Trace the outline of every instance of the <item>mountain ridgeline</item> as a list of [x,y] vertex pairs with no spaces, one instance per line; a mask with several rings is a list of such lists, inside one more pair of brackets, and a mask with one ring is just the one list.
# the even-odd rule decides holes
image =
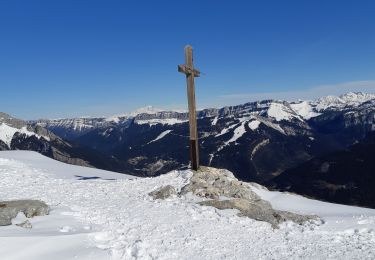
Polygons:
[[100,152],[89,147],[84,147],[65,140],[56,135],[47,129],[35,124],[31,124],[27,122],[14,118],[7,114],[0,112],[0,150],[28,150],[35,151],[52,158],[67,163],[82,166],[110,169],[120,171],[123,169],[122,163]]
[[[305,186],[289,185],[283,176],[295,176],[297,170],[317,158],[322,158],[341,151],[346,151],[355,144],[370,140],[369,136],[375,129],[375,95],[362,93],[348,93],[339,97],[330,96],[311,101],[288,102],[284,101],[267,100],[226,107],[219,109],[205,109],[197,112],[201,164],[230,170],[241,180],[265,183],[275,188],[299,192],[309,186],[308,182],[304,183]],[[150,106],[135,113],[107,118],[84,118],[30,121],[26,124],[32,132],[38,128],[50,134],[49,151],[56,146],[55,142],[64,144],[64,148],[58,147],[68,157],[83,160],[92,166],[140,176],[153,176],[162,174],[177,168],[185,167],[189,164],[188,151],[189,147],[188,114],[183,112],[153,110]],[[337,202],[369,206],[373,206],[359,199],[355,200],[344,199]],[[322,199],[333,200],[325,192],[317,194],[305,194]],[[24,146],[16,145],[16,140],[12,140],[8,149],[23,149]],[[54,154],[43,152],[51,157],[60,159]],[[0,143],[0,147],[7,148],[7,143]],[[49,141],[39,138],[37,143]],[[26,147],[26,149],[40,150],[34,147]],[[100,164],[92,158],[100,158]],[[65,158],[64,162],[75,163]],[[367,184],[362,182],[356,186]],[[341,189],[347,187],[340,184]]]

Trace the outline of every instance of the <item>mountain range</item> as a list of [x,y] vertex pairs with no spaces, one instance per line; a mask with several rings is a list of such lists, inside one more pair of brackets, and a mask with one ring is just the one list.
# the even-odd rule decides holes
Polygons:
[[81,146],[63,139],[47,129],[36,124],[31,124],[28,122],[14,118],[7,114],[0,112],[0,150],[28,150],[35,151],[52,158],[67,163],[82,166],[100,168],[111,169],[119,171],[122,169],[121,163],[110,157],[100,152],[89,147]]
[[[289,185],[290,178],[295,179],[301,169],[309,168],[309,164],[319,158],[350,150],[356,144],[369,142],[371,133],[375,130],[375,95],[363,93],[348,93],[341,96],[328,96],[312,101],[291,102],[275,100],[266,100],[221,108],[205,109],[197,111],[201,164],[230,170],[240,179],[246,181],[256,181],[277,189],[288,190],[327,200],[334,200],[324,192],[302,192],[310,187],[307,178],[303,185]],[[96,167],[141,176],[153,176],[162,174],[177,168],[184,168],[189,164],[188,151],[188,114],[184,112],[155,110],[150,106],[133,113],[111,117],[60,119],[50,120],[20,121],[3,114],[0,118],[0,149],[19,149],[34,150],[56,159],[70,163]],[[354,200],[344,199],[336,202],[369,206],[375,206],[359,199]],[[11,127],[14,134],[4,135],[7,127]],[[313,178],[309,178],[309,182],[314,182]],[[361,181],[360,186],[367,185]],[[318,161],[324,163],[324,158]],[[332,186],[326,185],[326,189]]]

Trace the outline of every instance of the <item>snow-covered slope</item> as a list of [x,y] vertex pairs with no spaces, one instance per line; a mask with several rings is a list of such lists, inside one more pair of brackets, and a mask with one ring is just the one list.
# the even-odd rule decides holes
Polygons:
[[297,113],[288,105],[290,104],[282,103],[272,102],[269,107],[267,111],[267,115],[276,119],[276,121],[287,120],[287,121],[292,119],[295,118],[299,118]]
[[[46,161],[34,153],[13,151],[5,153],[0,151],[0,198],[4,200],[13,199],[40,199],[52,206],[51,215],[29,219],[33,226],[31,230],[23,229],[14,225],[0,228],[0,254],[3,259],[171,259],[361,259],[375,258],[375,210],[331,204],[307,199],[296,195],[271,192],[256,184],[252,184],[252,189],[264,199],[269,200],[275,208],[306,214],[314,213],[322,217],[325,221],[324,225],[306,224],[301,226],[290,223],[283,224],[279,229],[273,229],[270,224],[238,216],[234,210],[220,210],[196,204],[198,198],[191,195],[171,198],[163,201],[153,199],[147,194],[161,186],[171,185],[178,189],[188,183],[192,173],[188,171],[174,171],[160,177],[110,180],[78,180],[74,175],[82,174],[78,167],[70,180],[66,174],[62,179],[60,174],[73,170],[60,163],[52,167],[53,161]],[[89,169],[84,174],[105,178],[107,173]]]
[[312,108],[311,102],[305,101],[303,101],[299,103],[293,103],[290,105],[293,110],[304,119],[308,120],[309,119],[320,115],[320,113],[315,112],[313,106]]
[[52,173],[54,178],[65,179],[129,179],[127,178],[133,179],[137,177],[124,174],[92,168],[67,164],[44,156],[39,153],[31,151],[1,151],[0,156],[3,159],[20,161],[29,167],[38,169],[42,171]]

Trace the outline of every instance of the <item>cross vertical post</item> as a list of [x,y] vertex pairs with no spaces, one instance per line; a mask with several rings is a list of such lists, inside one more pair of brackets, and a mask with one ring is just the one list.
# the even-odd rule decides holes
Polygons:
[[189,114],[190,140],[190,155],[191,165],[193,170],[198,170],[199,166],[199,153],[198,136],[197,127],[196,110],[195,89],[194,78],[200,76],[200,72],[194,68],[193,63],[193,51],[191,45],[186,45],[184,51],[185,49],[185,64],[178,66],[178,71],[186,75],[187,89],[188,102]]

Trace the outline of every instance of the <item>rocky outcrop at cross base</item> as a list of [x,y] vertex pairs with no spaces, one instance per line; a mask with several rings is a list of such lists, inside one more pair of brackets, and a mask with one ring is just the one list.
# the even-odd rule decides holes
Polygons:
[[[292,221],[298,224],[302,224],[306,222],[317,222],[321,221],[318,216],[313,216],[309,215],[305,216],[285,211],[275,210],[268,201],[261,199],[256,193],[251,190],[250,184],[242,182],[235,178],[233,174],[226,170],[207,167],[201,167],[199,171],[194,171],[189,183],[181,189],[179,195],[184,195],[191,193],[199,197],[209,199],[197,203],[203,206],[211,206],[220,209],[236,209],[239,211],[238,215],[244,217],[248,217],[255,220],[269,222],[275,229],[281,223],[287,221]],[[164,194],[157,198],[166,199],[166,193],[173,194],[170,190],[171,187],[161,187],[161,188],[149,194],[156,200],[155,194]]]

